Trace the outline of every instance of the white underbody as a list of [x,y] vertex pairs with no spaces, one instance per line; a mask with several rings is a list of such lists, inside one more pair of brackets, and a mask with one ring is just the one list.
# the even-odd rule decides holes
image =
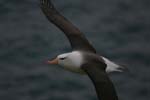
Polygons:
[[[82,53],[78,51],[73,51],[75,52],[67,53],[57,56],[60,58],[62,57],[66,57],[68,58],[63,61],[59,61],[59,64],[65,68],[66,69],[70,71],[82,74],[86,74],[85,73],[80,67],[82,65],[83,59]],[[111,61],[104,57],[102,57],[102,58],[106,64],[107,65],[106,70],[107,73],[116,72],[117,71],[121,72],[121,70],[119,70],[120,66]]]

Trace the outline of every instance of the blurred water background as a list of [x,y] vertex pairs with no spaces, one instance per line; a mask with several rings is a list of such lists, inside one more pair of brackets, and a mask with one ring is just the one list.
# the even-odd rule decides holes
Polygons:
[[[39,0],[0,0],[0,100],[97,100],[93,84],[87,76],[83,76],[63,70],[57,66],[46,65],[44,61],[58,54],[70,51],[71,49],[68,41],[62,32],[49,22],[41,11],[39,5]],[[54,4],[59,10],[64,15],[83,31],[87,37],[98,51],[98,53],[109,58],[114,61],[126,65],[130,69],[130,73],[118,74],[112,74],[110,76],[114,83],[120,100],[150,100],[150,30],[150,0],[53,0]]]

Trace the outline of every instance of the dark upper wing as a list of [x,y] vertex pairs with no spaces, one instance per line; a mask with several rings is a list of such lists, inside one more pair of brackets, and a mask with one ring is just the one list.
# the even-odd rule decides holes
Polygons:
[[94,83],[95,87],[99,100],[118,100],[118,98],[114,87],[111,81],[105,72],[104,69],[100,68],[101,67],[93,64],[84,64],[82,67],[82,68],[88,75],[92,81]]
[[56,10],[51,2],[52,1],[46,0],[39,0],[41,1],[40,6],[41,4],[41,8],[44,13],[47,17],[49,21],[50,21],[63,31],[68,38],[70,42],[73,49],[77,50],[81,50],[88,51],[96,53],[96,51],[88,41],[80,30],[76,27],[63,16]]

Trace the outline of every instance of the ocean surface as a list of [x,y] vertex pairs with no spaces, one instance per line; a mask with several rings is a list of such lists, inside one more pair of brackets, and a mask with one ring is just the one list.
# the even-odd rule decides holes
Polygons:
[[[64,70],[58,66],[47,65],[45,61],[59,54],[71,51],[70,45],[67,39],[59,29],[50,23],[48,21],[40,9],[39,4],[39,0],[0,0],[0,100],[98,100],[91,80],[86,76],[80,75],[70,72]],[[150,0],[53,0],[53,2],[60,12],[85,33],[86,36],[96,49],[99,54],[108,58],[117,63],[123,64],[129,68],[130,72],[113,74],[109,74],[116,88],[120,100],[150,100],[150,30]]]

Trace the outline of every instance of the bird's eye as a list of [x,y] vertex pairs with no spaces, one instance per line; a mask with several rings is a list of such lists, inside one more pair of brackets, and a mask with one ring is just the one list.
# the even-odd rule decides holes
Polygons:
[[62,60],[66,59],[66,57],[65,57],[61,58],[59,59]]

